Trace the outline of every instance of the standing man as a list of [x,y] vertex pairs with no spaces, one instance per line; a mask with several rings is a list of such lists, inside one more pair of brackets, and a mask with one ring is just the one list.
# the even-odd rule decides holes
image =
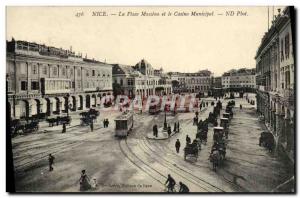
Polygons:
[[171,127],[172,126],[168,125],[168,134],[169,138],[171,134]]
[[109,125],[109,121],[110,120],[106,119],[106,127],[110,126]]
[[66,131],[66,124],[64,122],[63,125],[62,133],[65,133]]
[[179,140],[178,138],[175,144],[176,152],[179,153],[180,147],[181,145]]
[[174,122],[174,127],[173,132],[176,132],[176,126],[177,128],[176,123],[177,122]]
[[93,132],[93,120],[91,120],[90,124],[91,132]]
[[191,142],[191,140],[189,136],[187,134],[186,137],[186,144],[190,144]]
[[103,122],[103,127],[106,128],[106,119],[104,119]]
[[50,172],[53,171],[53,166],[55,157],[53,156],[51,155],[53,154],[49,154],[48,160],[49,164],[49,170]]
[[177,132],[180,132],[180,127],[179,122],[178,120],[177,127]]

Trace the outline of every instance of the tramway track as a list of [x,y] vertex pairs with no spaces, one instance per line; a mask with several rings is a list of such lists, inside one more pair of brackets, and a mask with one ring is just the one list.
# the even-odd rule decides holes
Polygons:
[[[144,151],[145,152],[150,152],[155,155],[157,156],[153,158],[155,158],[162,166],[164,166],[170,170],[171,170],[176,174],[180,176],[184,179],[190,182],[208,192],[225,192],[224,190],[204,180],[188,171],[184,168],[176,165],[175,162],[172,162],[168,160],[160,155],[147,145],[146,144],[144,140],[141,140],[140,146]],[[188,177],[185,175],[183,174],[187,174],[191,177]],[[149,155],[153,157],[153,155],[149,154]],[[148,151],[144,150],[147,149],[148,149]],[[201,183],[202,185],[198,184]],[[143,144],[143,149],[142,147]]]

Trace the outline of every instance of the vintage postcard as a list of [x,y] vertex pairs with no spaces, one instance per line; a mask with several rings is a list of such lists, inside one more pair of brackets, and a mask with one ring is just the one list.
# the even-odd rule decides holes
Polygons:
[[183,7],[161,6],[143,7],[117,6],[113,7],[89,6],[6,6],[6,53],[7,191],[21,193],[194,193],[296,193],[295,162],[295,89],[296,85],[295,70],[295,8],[291,6],[270,6],[233,6],[203,7],[189,6]]

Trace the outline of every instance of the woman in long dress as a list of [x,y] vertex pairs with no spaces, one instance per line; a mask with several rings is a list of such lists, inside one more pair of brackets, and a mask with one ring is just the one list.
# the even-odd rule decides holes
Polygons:
[[85,191],[91,189],[91,186],[89,177],[86,175],[85,170],[82,170],[81,176],[79,182],[80,180],[80,191]]

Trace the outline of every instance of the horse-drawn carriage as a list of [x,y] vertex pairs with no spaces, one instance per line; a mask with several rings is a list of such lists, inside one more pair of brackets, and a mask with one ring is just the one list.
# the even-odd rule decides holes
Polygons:
[[70,116],[58,116],[56,117],[49,117],[45,120],[49,123],[49,127],[50,125],[51,127],[55,125],[58,125],[56,126],[63,124],[70,125],[71,121],[72,120]]
[[225,136],[227,138],[228,138],[229,126],[229,122],[228,118],[221,118],[220,122],[220,126],[224,128]]
[[229,123],[231,119],[231,117],[229,113],[223,113],[223,117],[228,119]]
[[13,120],[10,124],[12,137],[18,134],[22,134],[35,132],[38,131],[39,127],[39,123],[38,120],[33,120],[29,122],[28,122],[24,120],[20,120],[16,119],[17,120]]
[[214,142],[221,142],[219,141],[223,140],[224,134],[224,128],[222,127],[215,127],[213,128],[214,132],[213,137]]
[[226,146],[225,142],[223,138],[224,134],[224,128],[222,127],[214,127],[214,144],[211,151],[209,158],[213,165],[213,170],[216,171],[217,166],[219,166],[224,161],[226,153]]
[[80,113],[81,119],[80,117],[81,123],[81,125],[84,126],[88,125],[96,119],[97,119],[97,118],[100,114],[100,112],[99,111],[94,109],[90,109],[89,111],[83,112]]
[[275,140],[273,134],[269,132],[262,132],[260,137],[259,140],[259,146],[263,146],[267,148],[271,153],[274,148],[275,144]]
[[198,157],[198,152],[199,150],[198,143],[194,141],[192,144],[187,144],[185,148],[184,149],[184,159],[185,161],[187,156],[193,157],[197,159]]
[[233,118],[233,114],[232,107],[227,106],[225,110],[226,113],[229,113],[231,118]]
[[224,142],[224,144],[216,143],[213,147],[209,157],[210,162],[212,162],[214,172],[215,170],[216,172],[216,168],[220,165],[222,164],[225,159],[226,153],[226,147]]
[[115,131],[115,136],[120,137],[126,137],[128,134],[130,130],[132,130],[134,122],[133,118],[133,114],[130,112],[124,112],[124,113],[115,119],[116,126]]

